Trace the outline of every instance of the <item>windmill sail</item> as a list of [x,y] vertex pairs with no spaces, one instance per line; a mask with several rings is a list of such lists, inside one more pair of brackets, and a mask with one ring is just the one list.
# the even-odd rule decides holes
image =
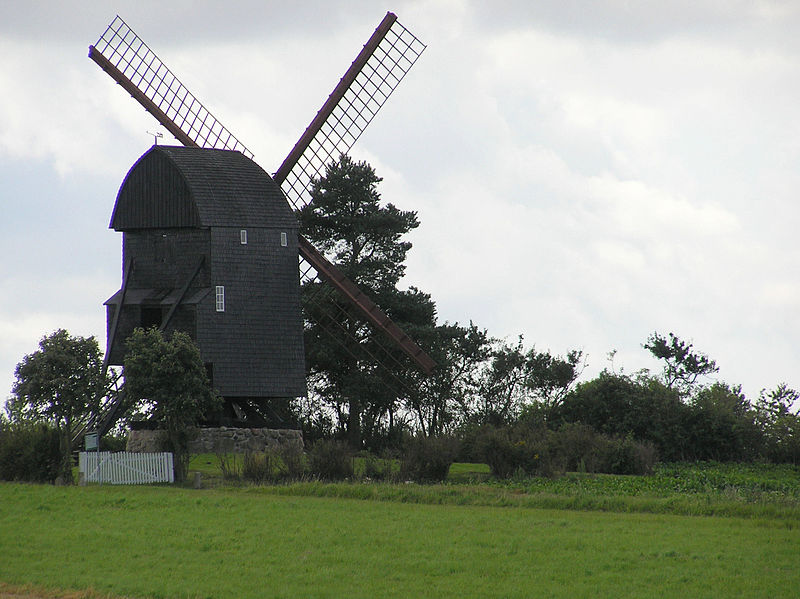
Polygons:
[[203,106],[201,102],[184,86],[145,43],[120,17],[116,16],[96,44],[89,47],[89,57],[94,61],[127,91],[177,139],[186,146],[234,150],[239,151],[252,159],[253,154]]
[[[323,172],[326,163],[349,150],[423,50],[425,46],[397,22],[395,15],[389,12],[274,177],[295,207],[303,204],[311,180]],[[94,46],[89,46],[89,56],[116,81],[185,146],[236,150],[252,158],[252,153],[205,108],[118,15]],[[306,279],[318,275],[337,289],[356,309],[361,316],[390,339],[425,372],[431,372],[436,363],[365,295],[304,238],[300,239],[300,254],[309,266],[300,269]]]
[[296,209],[308,203],[308,190],[313,179],[324,173],[325,166],[349,151],[424,50],[426,46],[397,21],[396,15],[388,12],[382,21],[273,177]]

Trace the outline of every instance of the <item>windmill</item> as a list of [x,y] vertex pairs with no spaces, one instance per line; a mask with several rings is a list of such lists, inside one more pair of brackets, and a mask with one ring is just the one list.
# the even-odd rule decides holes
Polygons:
[[[426,46],[397,21],[396,15],[388,12],[368,41],[271,179],[294,208],[298,209],[308,202],[310,182],[324,172],[325,166],[350,149],[424,50]],[[95,45],[89,46],[89,57],[117,82],[184,146],[215,152],[230,151],[250,160],[254,155],[203,106],[126,23],[117,15]],[[430,373],[435,365],[432,359],[365,294],[304,237],[297,235],[300,281],[320,281],[334,288],[349,305],[349,310],[365,321],[374,332],[387,341],[385,354],[395,360],[399,352],[425,373]],[[185,286],[156,299],[164,310],[152,321],[163,329],[183,303],[203,300],[196,295],[187,299],[190,284],[204,267],[199,263]],[[108,350],[114,349],[121,307],[125,304],[126,286],[133,264],[127,260],[123,272],[123,284],[115,299],[120,309],[109,313]],[[103,433],[112,426],[122,403],[121,393],[111,394],[98,428]],[[330,335],[345,335],[344,330],[330,330]],[[105,367],[108,367],[113,351],[107,351]],[[149,153],[132,170],[129,177]]]

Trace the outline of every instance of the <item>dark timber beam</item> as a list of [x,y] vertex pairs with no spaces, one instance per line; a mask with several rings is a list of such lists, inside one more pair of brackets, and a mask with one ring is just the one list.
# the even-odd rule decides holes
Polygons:
[[364,293],[335,266],[329,261],[303,236],[299,236],[299,252],[317,271],[319,275],[337,289],[346,299],[357,307],[363,317],[379,330],[395,341],[398,345],[425,373],[429,374],[437,364]]
[[133,269],[133,259],[129,256],[124,267],[123,280],[119,302],[113,318],[111,328],[108,334],[107,341],[107,345],[102,368],[103,378],[107,372],[111,352],[116,335],[119,321],[122,310],[127,289],[128,280]]
[[180,291],[179,295],[162,321],[159,330],[163,332],[165,330],[178,307],[183,300],[193,280],[197,277],[205,262],[205,257],[201,256],[197,266]]

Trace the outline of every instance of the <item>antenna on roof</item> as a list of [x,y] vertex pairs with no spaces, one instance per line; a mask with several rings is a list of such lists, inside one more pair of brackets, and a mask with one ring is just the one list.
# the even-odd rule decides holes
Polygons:
[[159,132],[153,132],[147,131],[147,133],[154,136],[154,145],[158,145],[158,140],[159,138],[163,138],[163,133]]

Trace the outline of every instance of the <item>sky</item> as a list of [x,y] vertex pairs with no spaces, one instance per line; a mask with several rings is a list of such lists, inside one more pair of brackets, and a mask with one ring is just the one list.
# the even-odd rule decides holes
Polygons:
[[433,295],[441,322],[475,323],[493,336],[562,355],[579,348],[587,357],[584,381],[606,368],[629,373],[660,367],[642,346],[651,333],[674,333],[717,361],[720,371],[713,379],[741,386],[750,400],[781,382],[800,390],[800,252],[798,244],[800,168],[800,3],[789,1],[499,1],[435,0],[279,2],[273,0],[52,2],[0,0],[0,403],[11,394],[15,365],[58,327],[105,343],[105,302],[121,285],[121,235],[108,228],[116,194],[129,168],[153,144],[153,133],[164,132],[162,143],[177,143],[86,55],[117,13],[137,32],[205,106],[249,148],[265,171],[274,172],[388,9],[428,47],[350,153],[376,168],[383,200],[419,214],[403,285],[413,285]]

